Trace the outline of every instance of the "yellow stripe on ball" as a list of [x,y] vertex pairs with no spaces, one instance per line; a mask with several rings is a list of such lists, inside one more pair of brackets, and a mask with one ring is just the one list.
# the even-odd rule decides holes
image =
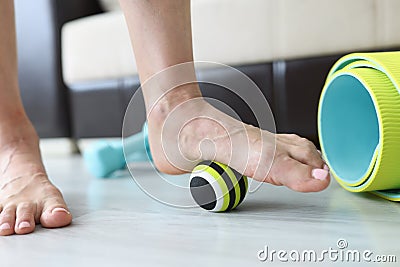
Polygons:
[[243,200],[247,192],[248,184],[247,177],[239,173],[235,170],[224,164],[212,161],[203,161],[194,168],[190,177],[190,189],[193,198],[198,205],[203,208],[210,211],[217,212],[229,211],[237,207]]

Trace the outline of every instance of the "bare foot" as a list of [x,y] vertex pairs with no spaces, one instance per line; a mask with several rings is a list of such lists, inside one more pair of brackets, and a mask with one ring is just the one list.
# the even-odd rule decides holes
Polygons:
[[0,123],[0,231],[0,235],[25,234],[33,232],[35,228],[35,224],[40,223],[44,227],[53,228],[65,226],[71,223],[72,217],[64,201],[61,193],[49,180],[42,162],[39,147],[39,141],[35,131],[26,118],[19,122],[5,123]]
[[314,144],[306,139],[293,134],[274,134],[243,123],[229,116],[208,104],[201,98],[194,99],[179,95],[174,95],[174,90],[168,94],[152,108],[148,118],[150,147],[156,167],[162,172],[170,174],[179,174],[190,171],[199,160],[215,160],[227,164],[247,176],[263,182],[267,182],[276,185],[283,185],[293,190],[303,192],[314,192],[323,190],[329,185],[330,177],[328,168]]

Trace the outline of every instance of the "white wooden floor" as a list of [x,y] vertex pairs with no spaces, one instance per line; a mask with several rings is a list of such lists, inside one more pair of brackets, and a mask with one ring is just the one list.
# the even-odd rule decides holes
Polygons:
[[[73,224],[66,228],[49,230],[38,227],[35,233],[29,235],[5,237],[0,238],[0,267],[19,266],[39,267],[48,266],[202,266],[269,266],[280,263],[279,260],[261,262],[256,255],[267,245],[269,250],[314,250],[318,252],[331,248],[338,249],[336,242],[341,238],[348,242],[348,249],[361,250],[371,250],[375,254],[396,255],[398,263],[389,263],[384,266],[398,266],[400,259],[399,236],[400,204],[389,202],[367,194],[353,194],[345,191],[333,182],[328,190],[321,193],[307,194],[296,193],[283,188],[264,185],[255,194],[249,194],[238,210],[231,213],[214,214],[198,209],[181,209],[163,205],[143,193],[128,175],[119,179],[103,180],[92,178],[86,171],[79,156],[45,156],[46,165],[53,180],[62,190],[74,217]],[[156,184],[157,179],[144,169],[138,174]],[[322,265],[327,266],[356,265],[353,263],[333,263],[328,259]],[[295,266],[309,265],[304,262]],[[176,178],[186,180],[187,176]],[[371,263],[366,266],[379,266]]]

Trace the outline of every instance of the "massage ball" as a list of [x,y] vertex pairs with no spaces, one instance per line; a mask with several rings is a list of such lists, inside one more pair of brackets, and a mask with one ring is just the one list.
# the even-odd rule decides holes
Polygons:
[[228,166],[218,162],[212,161],[203,161],[194,168],[190,177],[190,188],[191,194],[195,202],[203,209],[214,212],[221,212],[233,210],[242,202],[245,197],[248,187],[248,182],[247,177],[241,174]]

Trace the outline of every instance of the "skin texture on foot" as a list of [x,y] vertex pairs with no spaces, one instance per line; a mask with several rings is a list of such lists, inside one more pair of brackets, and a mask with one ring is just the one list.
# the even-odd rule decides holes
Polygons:
[[33,232],[36,224],[41,223],[42,227],[53,228],[69,225],[72,221],[72,217],[60,192],[49,180],[42,162],[39,149],[38,139],[34,130],[28,121],[24,126],[18,125],[13,126],[13,130],[3,124],[0,127],[0,218],[0,235],[25,234]]
[[236,120],[215,108],[200,98],[188,100],[179,104],[169,105],[172,109],[167,112],[165,106],[161,108],[154,108],[148,117],[149,131],[149,141],[155,165],[160,171],[170,174],[178,174],[190,171],[200,160],[215,160],[228,165],[247,176],[262,182],[286,186],[293,190],[303,192],[314,192],[324,190],[329,184],[330,180],[328,168],[314,144],[308,140],[292,134],[274,134]]

